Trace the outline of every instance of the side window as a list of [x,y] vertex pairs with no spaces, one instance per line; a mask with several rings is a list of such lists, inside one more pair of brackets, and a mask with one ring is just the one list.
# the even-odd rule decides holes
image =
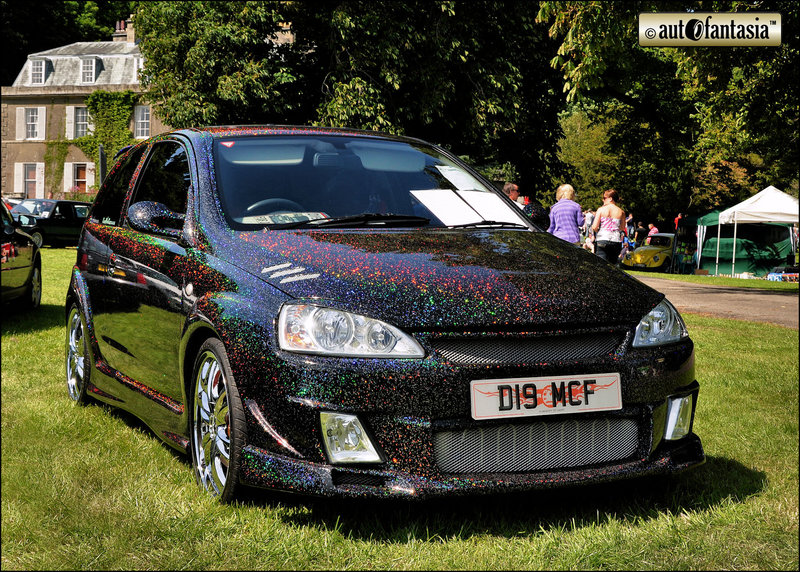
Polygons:
[[95,200],[91,212],[90,221],[117,227],[120,221],[122,206],[128,191],[131,179],[147,146],[143,145],[142,147],[129,152],[128,156],[120,160],[105,180]]
[[57,203],[52,213],[50,218],[54,219],[63,220],[71,218],[69,210],[72,207],[67,203]]
[[159,202],[175,213],[185,214],[188,194],[191,183],[190,171],[186,152],[180,144],[172,141],[164,141],[154,145],[143,171],[138,180],[137,187],[131,204],[143,201]]

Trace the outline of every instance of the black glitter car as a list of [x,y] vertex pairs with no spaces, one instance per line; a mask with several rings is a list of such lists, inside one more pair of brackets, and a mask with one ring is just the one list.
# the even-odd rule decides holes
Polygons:
[[241,484],[319,495],[420,498],[434,495],[523,490],[679,471],[704,462],[702,444],[692,430],[698,387],[694,371],[694,348],[681,318],[665,297],[591,254],[537,229],[518,206],[447,151],[415,139],[344,130],[268,126],[186,129],[158,136],[125,150],[104,182],[83,229],[67,299],[67,383],[70,397],[82,404],[90,398],[133,412],[170,446],[189,453],[200,486],[227,502]]

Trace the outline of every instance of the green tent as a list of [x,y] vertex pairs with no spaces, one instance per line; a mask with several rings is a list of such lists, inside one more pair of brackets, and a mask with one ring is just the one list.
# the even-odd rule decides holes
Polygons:
[[[728,275],[749,273],[755,276],[765,276],[773,267],[794,263],[791,235],[792,225],[776,223],[753,223],[739,226],[737,235],[734,239],[734,227],[730,224],[718,226],[720,210],[715,210],[697,219],[698,228],[697,237],[698,252],[697,267],[706,270],[712,275],[716,273]],[[734,258],[734,241],[736,245],[735,258],[735,271],[731,271]],[[717,243],[719,241],[719,262],[717,267]],[[718,241],[717,231],[721,234]]]
[[716,226],[718,223],[720,210],[716,209],[698,218],[697,219],[695,224],[698,226]]

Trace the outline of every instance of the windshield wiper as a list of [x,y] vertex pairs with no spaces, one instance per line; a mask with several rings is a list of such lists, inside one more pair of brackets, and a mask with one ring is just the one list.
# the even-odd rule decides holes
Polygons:
[[448,228],[458,228],[487,227],[504,227],[527,228],[524,224],[505,221],[484,220],[482,221],[452,225],[449,225]]
[[306,220],[283,224],[277,224],[270,227],[274,229],[281,229],[307,227],[343,227],[367,225],[368,226],[423,226],[430,223],[430,219],[411,215],[405,215],[388,213],[384,214],[380,213],[362,213],[362,214],[331,218]]

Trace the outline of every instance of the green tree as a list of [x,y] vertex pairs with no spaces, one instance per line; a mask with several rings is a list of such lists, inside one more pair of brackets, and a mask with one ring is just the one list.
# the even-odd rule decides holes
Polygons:
[[[538,20],[550,23],[550,35],[561,42],[550,64],[563,75],[567,100],[591,99],[616,120],[609,138],[609,149],[616,153],[621,164],[613,182],[635,196],[635,203],[653,209],[653,215],[687,209],[698,213],[713,207],[727,207],[771,184],[796,194],[798,175],[797,120],[798,8],[795,2],[746,2],[721,0],[712,2],[694,2],[678,6],[669,2],[542,2]],[[677,11],[781,11],[783,18],[783,44],[778,48],[641,48],[636,37],[638,12]]]
[[[379,3],[356,0],[317,2],[142,2],[135,19],[145,59],[145,84],[156,112],[173,126],[220,123],[305,123],[375,129],[429,139],[473,158],[479,166],[511,164],[517,169],[524,192],[535,196],[540,188],[550,191],[550,179],[559,167],[555,144],[560,134],[557,115],[562,105],[560,79],[541,54],[551,47],[546,26],[535,23],[536,6],[518,2],[418,0]],[[291,22],[296,42],[279,46],[269,41],[277,32],[279,22]]]
[[[341,2],[295,3],[298,10],[291,19],[297,30],[298,48],[314,57],[313,68],[325,71],[320,80],[322,97],[317,117],[320,124],[359,127],[375,127],[392,132],[409,134],[437,142],[471,158],[484,172],[518,172],[523,193],[533,196],[550,192],[551,178],[562,170],[555,151],[560,131],[557,115],[562,105],[559,96],[561,82],[541,54],[552,47],[545,27],[535,22],[536,6],[520,2],[416,0],[380,3],[354,0]],[[353,112],[353,98],[359,98],[363,105]]]
[[[618,167],[616,157],[607,149],[611,120],[601,118],[593,122],[585,110],[574,105],[570,110],[563,115],[560,122],[563,130],[563,137],[559,142],[559,159],[571,169],[565,180],[575,187],[578,201],[584,209],[595,209],[602,204],[602,193],[613,186],[611,177]],[[555,197],[549,197],[552,202]]]
[[145,62],[145,71],[142,83],[157,113],[168,124],[176,127],[216,124],[246,124],[287,121],[299,107],[298,99],[291,87],[296,78],[292,65],[292,52],[288,45],[275,42],[286,18],[283,13],[287,6],[286,2],[230,2],[197,1],[193,2],[142,2],[135,15],[135,24]]
[[[770,184],[798,196],[798,170],[800,166],[800,151],[798,147],[798,93],[800,89],[800,10],[795,2],[776,2],[755,6],[751,3],[725,1],[722,5],[732,10],[752,10],[781,12],[782,18],[782,44],[778,47],[740,47],[725,49],[688,48],[667,50],[677,65],[677,73],[682,82],[684,97],[695,103],[695,117],[700,126],[694,151],[697,173],[720,172],[720,184],[740,178],[743,188],[731,193],[731,200],[741,200]],[[699,200],[704,198],[704,185],[698,184],[696,188]]]

